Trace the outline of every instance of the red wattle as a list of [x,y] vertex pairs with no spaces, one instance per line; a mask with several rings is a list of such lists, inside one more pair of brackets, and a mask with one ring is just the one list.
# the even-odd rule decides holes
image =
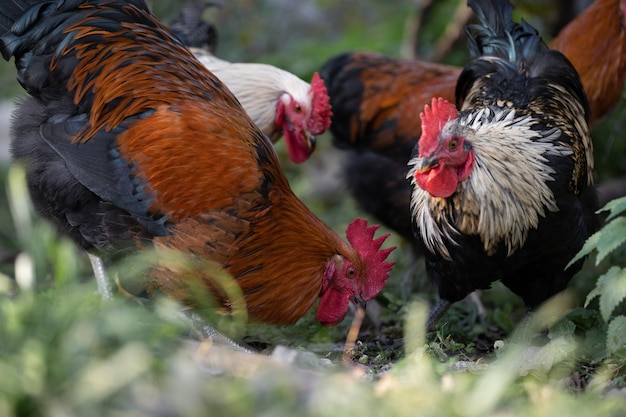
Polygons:
[[323,326],[332,326],[341,322],[345,317],[347,313],[349,305],[349,294],[345,292],[339,291],[331,287],[331,288],[324,292],[321,296],[316,314],[316,318]]
[[286,147],[287,152],[289,159],[295,163],[301,163],[306,161],[310,156],[312,152],[308,145],[305,143],[300,143],[303,141],[298,141],[297,135],[285,129],[284,136]]
[[428,192],[431,196],[436,197],[446,198],[452,195],[456,190],[459,181],[457,171],[449,168],[442,168],[439,166],[422,173],[416,172],[414,176],[417,184],[423,189]]

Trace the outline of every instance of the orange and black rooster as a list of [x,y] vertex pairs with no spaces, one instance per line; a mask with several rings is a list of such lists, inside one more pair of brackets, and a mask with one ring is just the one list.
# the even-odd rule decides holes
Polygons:
[[390,58],[375,53],[345,53],[330,59],[321,69],[320,73],[328,88],[333,114],[330,129],[334,146],[347,152],[343,169],[346,185],[362,210],[374,216],[409,242],[413,241],[410,211],[410,184],[406,179],[408,160],[421,132],[417,111],[434,96],[441,96],[454,100],[454,90],[461,68],[422,61]]
[[[279,324],[294,323],[319,301],[316,318],[325,325],[333,325],[344,319],[350,300],[361,303],[376,296],[388,277],[392,263],[385,260],[393,248],[380,249],[385,237],[374,239],[375,227],[358,218],[347,227],[348,245],[311,212],[292,192],[270,141],[254,125],[232,93],[189,52],[150,12],[143,0],[7,0],[0,7],[0,49],[5,60],[14,56],[20,83],[30,95],[19,103],[12,127],[12,151],[14,159],[26,163],[28,188],[38,211],[82,247],[104,256],[128,248],[177,249],[191,258],[216,262],[233,275],[241,288],[251,320]],[[152,271],[153,285],[186,302],[195,297],[184,275],[166,265]],[[199,275],[208,290],[214,288],[209,271]],[[232,300],[221,299],[227,309]]]
[[[421,126],[417,113],[433,96],[442,97],[453,102],[455,85],[462,68],[416,60],[390,58],[379,54],[365,52],[344,53],[329,59],[320,71],[328,89],[333,110],[331,129],[335,146],[346,151],[344,174],[347,187],[362,209],[371,214],[411,243],[412,231],[409,207],[411,188],[405,178],[409,156],[421,134]],[[620,99],[626,80],[626,26],[625,7],[617,0],[597,0],[561,31],[550,46],[566,55],[580,74],[590,103],[590,123],[607,114]]]
[[462,71],[456,87],[456,106],[442,98],[434,98],[421,115],[422,133],[410,163],[410,177],[413,185],[411,205],[418,238],[424,252],[427,273],[437,286],[441,300],[431,312],[428,324],[431,329],[440,315],[450,304],[463,298],[475,290],[487,288],[497,279],[522,298],[528,308],[534,308],[565,288],[571,278],[581,268],[582,260],[567,268],[569,262],[596,228],[597,199],[593,181],[593,154],[588,124],[589,111],[587,98],[576,70],[564,55],[547,47],[535,29],[524,21],[520,25],[511,19],[513,7],[508,0],[469,0],[468,4],[482,23],[468,26],[470,56],[474,58]]

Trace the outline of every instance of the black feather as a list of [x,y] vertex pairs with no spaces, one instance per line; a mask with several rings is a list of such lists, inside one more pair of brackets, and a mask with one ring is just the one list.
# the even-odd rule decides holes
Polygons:
[[[14,160],[27,164],[27,181],[31,198],[38,212],[44,217],[52,221],[61,233],[67,235],[85,249],[96,247],[103,249],[111,249],[115,245],[117,250],[132,238],[148,240],[156,234],[164,234],[164,219],[152,218],[144,212],[139,219],[130,215],[128,211],[104,201],[72,175],[68,175],[68,155],[63,155],[63,146],[56,150],[42,139],[42,131],[48,131],[52,129],[72,131],[72,117],[68,115],[76,108],[70,99],[60,98],[45,105],[40,101],[28,96],[17,104],[16,111],[12,116],[11,136],[16,139],[11,142],[11,153]],[[109,174],[104,173],[102,181],[97,187],[103,187]],[[56,128],[42,127],[51,122]],[[72,171],[80,171],[75,166]],[[68,142],[66,146],[75,146]]]
[[208,51],[213,54],[216,52],[219,38],[217,29],[212,23],[203,20],[202,15],[206,8],[220,6],[216,3],[207,1],[195,1],[185,5],[178,17],[171,22],[169,26],[170,30],[179,38],[182,43],[188,47],[200,48]]
[[[74,41],[73,34],[64,32],[66,28],[84,18],[86,14],[76,12],[80,5],[105,3],[97,0],[9,0],[0,6],[3,24],[0,39],[0,49],[5,59],[15,56],[19,83],[33,96],[20,102],[13,116],[11,151],[13,159],[26,163],[29,192],[36,208],[42,216],[53,221],[61,233],[68,235],[83,248],[118,249],[135,240],[150,239],[156,235],[165,235],[168,217],[149,212],[149,207],[155,197],[134,171],[133,162],[125,160],[117,148],[116,138],[133,120],[149,115],[148,111],[126,118],[123,123],[111,129],[101,129],[88,141],[75,141],[76,137],[88,126],[93,97],[89,95],[78,103],[74,103],[74,94],[68,88],[68,82],[79,61],[75,55],[66,54],[52,66],[52,61],[64,46]],[[101,8],[92,21],[115,32],[119,32],[121,9],[131,5],[137,10],[149,12],[144,0],[110,0],[111,9]],[[99,39],[89,39],[97,44]]]
[[[474,60],[465,67],[458,80],[455,93],[457,107],[461,107],[474,85],[475,81],[489,74],[495,74],[491,84],[493,88],[492,93],[495,97],[506,100],[517,96],[517,104],[522,106],[528,103],[520,103],[519,98],[528,101],[534,100],[542,94],[535,89],[543,89],[547,80],[552,80],[562,85],[568,91],[575,94],[585,111],[585,120],[589,121],[590,113],[588,99],[582,86],[582,82],[574,67],[562,53],[549,49],[536,29],[522,19],[520,24],[512,20],[513,5],[507,0],[468,0],[468,6],[473,9],[481,24],[468,25],[466,29],[470,54]],[[525,83],[511,83],[510,79],[521,79],[536,80],[531,86]],[[486,61],[483,57],[498,57],[501,61]]]
[[[373,216],[387,227],[396,232],[410,243],[414,241],[410,208],[411,187],[410,182],[406,178],[409,150],[406,150],[405,156],[394,157],[380,153],[365,150],[361,151],[352,150],[346,153],[344,175],[346,184],[356,202],[363,211]],[[376,195],[372,194],[375,189]]]
[[[41,135],[48,145],[61,156],[69,172],[82,184],[105,201],[112,201],[121,209],[136,217],[138,222],[152,235],[164,235],[166,217],[159,217],[156,221],[149,211],[149,207],[157,197],[144,191],[146,187],[139,178],[134,175],[133,162],[125,160],[117,149],[116,136],[126,131],[127,125],[123,124],[110,131],[100,131],[90,140],[86,142],[72,142],[87,122],[87,117],[84,113],[77,116],[66,118],[50,118],[40,129]],[[129,118],[126,123],[132,123],[133,118]]]
[[11,29],[15,22],[17,20],[28,10],[35,5],[41,3],[41,0],[4,0],[0,8],[0,36],[3,35]]
[[[352,53],[344,53],[333,57],[325,62],[319,72],[320,76],[324,81],[330,98],[330,104],[333,110],[332,120],[350,120],[354,114],[358,114],[361,102],[363,98],[363,86],[359,81],[360,67],[349,67],[349,65],[353,59]],[[351,149],[356,147],[366,149],[366,144],[361,142],[357,143],[351,143],[351,134],[348,123],[336,123],[332,122],[330,127],[333,137],[333,145],[341,149]]]

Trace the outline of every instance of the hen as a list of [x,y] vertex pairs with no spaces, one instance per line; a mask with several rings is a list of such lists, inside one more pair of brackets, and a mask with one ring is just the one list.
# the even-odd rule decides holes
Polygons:
[[[227,270],[241,287],[251,320],[279,324],[294,323],[319,301],[316,318],[325,325],[334,325],[344,318],[351,299],[359,304],[374,297],[382,289],[393,262],[384,261],[393,248],[379,249],[386,237],[373,238],[376,228],[357,218],[347,229],[348,244],[327,227],[292,192],[271,143],[252,122],[233,94],[188,51],[150,12],[143,0],[10,0],[0,6],[0,50],[5,60],[14,57],[19,81],[29,95],[19,103],[12,125],[12,152],[14,159],[25,163],[30,194],[40,214],[51,221],[81,247],[105,256],[130,248],[155,247],[157,251],[178,250],[193,261],[212,261]],[[192,277],[166,263],[151,270],[152,285],[185,302],[192,303],[196,296],[192,288],[220,293],[207,269]],[[233,301],[221,296],[221,303],[227,310]],[[194,286],[198,278],[205,288]]]
[[[454,102],[454,89],[462,68],[422,61],[392,58],[372,53],[357,52],[341,54],[328,60],[320,71],[328,89],[333,110],[331,129],[335,146],[345,151],[344,175],[347,187],[362,209],[411,242],[412,230],[410,215],[410,184],[405,179],[409,156],[421,133],[421,126],[414,110],[430,102],[431,97],[438,96]],[[559,33],[551,46],[567,56],[579,73],[590,101],[591,123],[608,113],[618,101],[626,80],[626,20],[620,0],[597,0]]]
[[212,51],[204,47],[208,42],[191,39],[189,33],[207,33],[207,37],[211,38],[211,32],[203,28],[208,24],[198,18],[198,13],[190,13],[189,10],[201,10],[210,4],[204,3],[189,3],[183,10],[176,21],[174,33],[184,40],[195,56],[233,92],[253,121],[274,143],[284,136],[287,154],[292,162],[301,163],[307,160],[316,148],[316,136],[323,134],[330,126],[332,113],[326,88],[318,73],[313,74],[310,84],[289,72],[271,65],[258,63],[233,63],[217,58]]
[[533,308],[564,289],[572,277],[581,268],[582,260],[567,268],[569,262],[596,228],[597,201],[593,181],[593,156],[588,124],[589,111],[587,98],[576,70],[562,53],[548,49],[534,28],[525,22],[518,24],[511,19],[513,7],[508,0],[469,0],[468,4],[475,12],[482,24],[468,26],[470,56],[474,58],[462,71],[456,87],[457,107],[442,98],[433,99],[421,115],[422,133],[410,163],[410,176],[413,188],[411,206],[419,240],[425,255],[427,273],[437,287],[441,300],[432,310],[428,322],[430,329],[450,304],[463,298],[474,290],[487,288],[498,279],[520,297],[529,308]]

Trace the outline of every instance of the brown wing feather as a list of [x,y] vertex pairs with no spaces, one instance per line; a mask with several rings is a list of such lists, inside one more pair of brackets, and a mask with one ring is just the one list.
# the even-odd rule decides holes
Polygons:
[[[127,130],[118,136],[120,150],[128,161],[137,161],[138,174],[155,193],[157,197],[151,208],[152,212],[170,215],[172,221],[176,222],[188,216],[195,216],[208,209],[217,209],[233,205],[241,196],[260,187],[263,175],[257,162],[259,145],[265,140],[241,114],[225,111],[221,106],[204,106],[190,103],[175,109],[163,107],[147,118],[137,121]],[[278,163],[268,143],[266,150],[267,164]],[[257,141],[241,139],[256,137]],[[232,126],[227,131],[223,126]]]
[[390,148],[394,143],[415,142],[421,133],[421,127],[418,110],[435,95],[453,100],[456,82],[461,69],[446,65],[427,62],[390,58],[368,52],[354,55],[354,61],[349,67],[363,65],[360,77],[363,93],[358,116],[359,131],[352,131],[352,142],[358,141],[359,136],[375,131],[378,136],[370,148],[372,150]]
[[[194,57],[192,53],[169,34],[169,30],[151,15],[143,15],[159,29],[143,30],[141,23],[125,22],[120,23],[123,29],[118,32],[103,32],[97,25],[91,26],[88,18],[68,27],[64,32],[73,34],[76,40],[62,50],[60,56],[75,54],[79,58],[67,86],[69,90],[74,90],[74,102],[78,104],[91,102],[90,123],[76,141],[86,141],[102,128],[112,129],[128,118],[163,105],[169,106],[195,99],[209,99],[217,106],[223,106],[243,117],[247,117],[232,93]],[[105,42],[95,45],[91,40],[96,35],[102,36]],[[52,71],[56,64],[54,58],[50,65]],[[126,36],[128,32],[133,33],[132,37]],[[94,8],[103,6],[85,5]],[[138,13],[135,9],[128,7],[132,11]]]

